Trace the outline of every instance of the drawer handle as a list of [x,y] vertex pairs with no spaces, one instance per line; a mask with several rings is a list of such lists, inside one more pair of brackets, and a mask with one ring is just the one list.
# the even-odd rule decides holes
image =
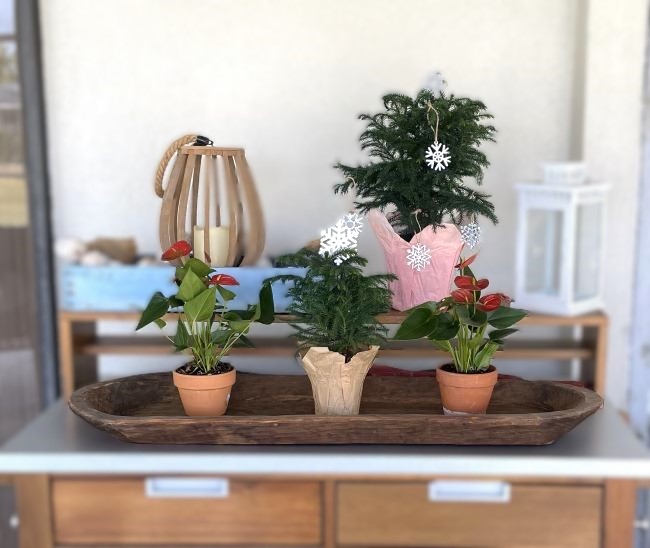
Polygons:
[[475,481],[453,480],[437,480],[429,483],[428,490],[428,499],[432,502],[459,502],[508,503],[511,499],[511,486],[508,482],[494,481]]
[[229,497],[229,480],[222,478],[189,478],[181,477],[177,478],[171,477],[151,477],[145,479],[145,493],[148,498],[218,498],[222,499]]

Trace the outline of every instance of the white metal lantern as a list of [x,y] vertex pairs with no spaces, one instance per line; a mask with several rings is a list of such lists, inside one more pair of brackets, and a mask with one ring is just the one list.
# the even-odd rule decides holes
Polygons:
[[603,308],[603,268],[605,229],[605,200],[609,183],[589,183],[573,186],[554,185],[534,183],[516,184],[518,196],[519,229],[517,239],[516,285],[515,295],[516,307],[538,312],[562,315],[578,315]]

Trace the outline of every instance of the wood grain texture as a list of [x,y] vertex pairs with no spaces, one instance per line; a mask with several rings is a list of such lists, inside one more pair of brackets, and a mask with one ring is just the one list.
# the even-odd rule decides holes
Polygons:
[[[546,327],[599,326],[607,325],[607,316],[601,313],[594,313],[570,317],[540,314],[532,314],[524,318],[518,325],[524,325]],[[60,314],[69,320],[94,321],[106,320],[121,321],[132,321],[137,322],[140,317],[140,313],[136,312],[85,311],[65,311]],[[400,324],[406,318],[407,313],[394,310],[377,316],[379,322],[386,325],[393,325]],[[276,314],[275,322],[283,323],[295,322],[296,317],[288,314]]]
[[225,498],[150,498],[146,496],[143,478],[55,478],[52,485],[52,498],[54,510],[54,530],[57,543],[66,544],[112,545],[135,544],[158,546],[171,544],[216,546],[241,544],[258,546],[275,545],[285,546],[320,545],[322,536],[321,486],[318,482],[304,481],[284,482],[270,481],[262,482],[235,480],[230,481],[230,494]]
[[[109,335],[87,341],[77,341],[76,350],[79,355],[119,354],[126,355],[148,354],[161,355],[175,354],[175,350],[163,336],[115,336]],[[544,340],[543,345],[538,341],[512,343],[505,350],[496,352],[496,359],[517,360],[560,360],[583,359],[593,357],[593,352],[588,348],[562,341]],[[232,355],[273,356],[295,356],[298,346],[293,338],[249,337],[256,346],[231,349]],[[379,350],[378,356],[385,358],[389,357],[402,358],[416,357],[423,358],[449,356],[445,352],[434,348],[428,340],[421,339],[412,341],[387,341],[384,347]]]
[[134,376],[84,387],[75,392],[70,401],[71,409],[91,424],[128,441],[143,443],[204,444],[385,444],[536,445],[552,443],[602,406],[602,399],[595,393],[583,388],[544,381],[532,382],[517,380],[498,382],[487,415],[463,416],[443,416],[437,384],[434,378],[370,377],[366,379],[359,416],[343,417],[315,416],[312,392],[307,377],[239,374],[227,414],[222,417],[184,417],[178,395],[167,372]]
[[632,480],[606,480],[604,498],[605,496],[604,535],[603,548],[631,548],[634,544],[634,523],[636,515],[636,499],[637,483]]
[[428,501],[426,483],[384,483],[366,484],[349,482],[339,484],[337,494],[337,542],[344,546],[401,547],[469,547],[486,546],[503,547],[594,548],[600,545],[600,530],[602,489],[598,487],[568,486],[535,486],[517,485],[512,487],[512,497],[510,503],[441,503]]
[[43,475],[21,475],[15,477],[14,483],[16,491],[18,511],[20,521],[19,540],[19,548],[53,548],[54,545],[50,499],[50,477]]

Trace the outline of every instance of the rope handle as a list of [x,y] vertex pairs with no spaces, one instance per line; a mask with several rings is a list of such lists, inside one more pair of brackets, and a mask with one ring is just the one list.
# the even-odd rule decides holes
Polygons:
[[181,147],[188,144],[196,142],[199,136],[196,133],[191,135],[186,135],[173,142],[166,150],[158,165],[155,176],[155,192],[158,197],[163,198],[164,194],[163,183],[164,174],[171,160]]

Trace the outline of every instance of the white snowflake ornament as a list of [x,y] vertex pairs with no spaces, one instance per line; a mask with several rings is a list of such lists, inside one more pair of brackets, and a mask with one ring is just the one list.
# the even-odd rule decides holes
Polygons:
[[432,169],[439,171],[446,169],[450,163],[451,157],[449,153],[449,147],[436,141],[427,149],[425,156],[425,160],[428,166]]
[[[363,227],[363,219],[359,213],[353,212],[338,220],[333,226],[321,231],[319,254],[323,256],[326,254],[333,254],[343,249],[357,249],[357,240]],[[333,261],[339,266],[345,257],[338,257]]]
[[481,229],[477,222],[473,222],[460,227],[461,238],[465,245],[466,245],[470,248],[474,248],[480,242],[481,238]]
[[412,245],[407,254],[407,265],[409,266],[414,270],[421,271],[431,263],[431,250],[426,245],[419,243]]

